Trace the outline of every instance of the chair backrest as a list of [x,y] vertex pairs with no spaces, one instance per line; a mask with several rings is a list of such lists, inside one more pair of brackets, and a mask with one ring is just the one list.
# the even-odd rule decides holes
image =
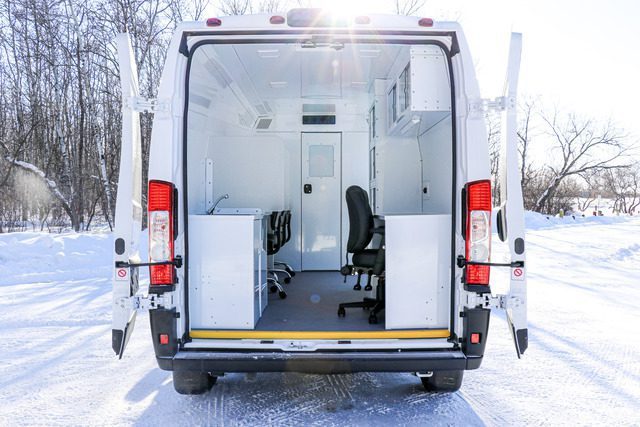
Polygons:
[[281,211],[273,211],[270,216],[270,232],[273,236],[273,238],[269,238],[267,243],[268,243],[267,251],[268,255],[273,255],[279,250],[283,243],[281,228],[283,212]]
[[374,224],[373,214],[370,206],[367,192],[359,186],[349,186],[346,192],[346,200],[349,217],[349,236],[347,244],[347,252],[354,253],[362,251],[368,246],[372,239]]
[[280,219],[279,222],[278,227],[279,239],[280,247],[284,246],[286,242],[287,232],[286,226],[287,218],[287,212],[289,211],[281,211]]
[[287,243],[291,238],[291,221],[292,215],[290,210],[286,210],[288,211],[285,211],[285,225],[286,229],[285,238],[284,242]]

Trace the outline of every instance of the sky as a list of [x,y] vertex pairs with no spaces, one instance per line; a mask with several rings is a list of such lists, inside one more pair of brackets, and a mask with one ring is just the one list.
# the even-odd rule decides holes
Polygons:
[[[611,120],[635,141],[640,141],[640,125],[638,101],[640,97],[640,38],[640,0],[612,0],[606,1],[584,0],[429,0],[417,15],[431,17],[437,20],[456,19],[462,23],[475,63],[483,97],[496,97],[502,95],[510,31],[523,32],[523,48],[520,81],[520,97],[538,97],[549,111],[556,107],[562,112],[574,113],[583,118],[591,118],[604,122]],[[347,13],[390,13],[393,9],[393,0],[327,0],[320,2],[325,7]]]

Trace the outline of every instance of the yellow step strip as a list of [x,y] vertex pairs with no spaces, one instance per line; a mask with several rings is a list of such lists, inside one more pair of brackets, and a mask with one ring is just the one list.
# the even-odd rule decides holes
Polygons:
[[326,340],[345,340],[368,339],[410,339],[433,338],[448,338],[450,335],[448,329],[434,329],[430,330],[393,330],[371,331],[268,331],[246,330],[191,330],[189,334],[191,338],[199,339],[249,339],[272,340],[282,339],[286,340],[295,339]]

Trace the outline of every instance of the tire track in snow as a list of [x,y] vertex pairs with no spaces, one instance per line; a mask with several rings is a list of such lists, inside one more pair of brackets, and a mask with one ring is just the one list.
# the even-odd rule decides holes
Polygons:
[[463,382],[463,386],[457,394],[454,394],[455,397],[464,401],[471,405],[475,412],[485,424],[491,425],[502,426],[512,425],[512,421],[505,419],[496,408],[494,403],[485,399],[479,399],[464,390],[464,380]]

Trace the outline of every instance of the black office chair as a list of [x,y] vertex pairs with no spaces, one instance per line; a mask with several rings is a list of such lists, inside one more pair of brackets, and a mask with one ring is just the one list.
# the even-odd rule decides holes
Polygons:
[[[377,323],[377,314],[384,309],[385,304],[384,291],[385,254],[384,239],[384,227],[375,227],[374,216],[370,206],[367,192],[359,186],[350,186],[346,192],[346,199],[349,216],[349,236],[347,244],[347,264],[341,268],[341,273],[346,276],[356,272],[358,277],[354,290],[362,289],[360,282],[362,274],[366,271],[368,275],[368,281],[365,287],[366,292],[372,290],[371,282],[372,276],[378,276],[378,282],[375,298],[365,298],[361,301],[339,304],[338,315],[343,318],[346,314],[345,308],[359,307],[371,310],[369,318],[369,323],[373,324]],[[380,243],[377,247],[367,249],[373,238],[374,234],[378,234],[382,236]],[[352,265],[348,264],[348,253],[352,254]]]
[[[281,223],[282,242],[281,247],[290,241],[292,233],[291,232],[291,219],[292,215],[290,210],[283,211],[283,219]],[[274,260],[274,265],[280,266],[284,269],[280,270],[281,269],[275,270],[284,273],[288,276],[284,278],[284,283],[288,284],[291,280],[291,278],[295,276],[295,272],[290,265],[282,261]]]
[[[276,211],[271,213],[269,224],[269,229],[267,233],[267,256],[273,256],[278,252],[282,245],[284,239],[284,235],[282,231],[283,217],[284,212],[280,211]],[[271,292],[278,290],[279,296],[281,299],[285,299],[287,295],[282,286],[279,282],[279,278],[276,272],[281,270],[275,269],[267,269],[267,280],[270,285]]]

